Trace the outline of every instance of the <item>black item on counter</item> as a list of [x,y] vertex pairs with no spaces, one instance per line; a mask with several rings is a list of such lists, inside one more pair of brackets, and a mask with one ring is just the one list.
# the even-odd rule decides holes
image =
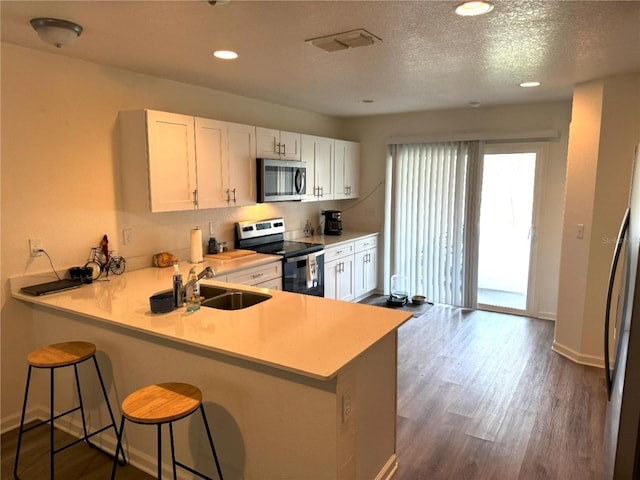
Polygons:
[[342,230],[341,211],[333,210],[327,210],[322,212],[325,218],[324,223],[324,235],[342,235]]
[[21,292],[36,296],[39,296],[49,294],[80,287],[83,282],[79,279],[63,279],[29,286],[22,287]]
[[210,237],[208,244],[208,254],[214,254],[218,253],[218,246],[215,237]]
[[170,312],[174,310],[174,296],[172,290],[169,290],[161,292],[155,294],[150,297],[150,304],[151,312],[156,313],[166,313]]
[[93,279],[93,269],[90,267],[69,267],[69,272],[71,279],[80,279],[84,283],[92,283]]

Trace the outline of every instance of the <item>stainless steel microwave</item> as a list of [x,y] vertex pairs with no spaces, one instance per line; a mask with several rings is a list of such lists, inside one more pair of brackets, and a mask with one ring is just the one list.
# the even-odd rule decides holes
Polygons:
[[305,198],[306,192],[306,163],[298,161],[290,161],[284,160],[259,158],[257,161],[257,201],[260,203],[286,201],[299,201]]

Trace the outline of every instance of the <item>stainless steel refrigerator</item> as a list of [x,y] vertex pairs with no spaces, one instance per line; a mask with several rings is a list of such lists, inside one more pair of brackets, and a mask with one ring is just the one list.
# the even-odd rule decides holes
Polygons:
[[[605,429],[603,479],[628,480],[640,479],[640,286],[638,264],[640,257],[640,144],[636,147],[629,204],[621,226],[612,263],[605,316],[605,370],[609,399]],[[614,301],[614,284],[619,285],[620,299],[614,326],[610,318],[611,305]],[[610,356],[615,359],[609,363]]]

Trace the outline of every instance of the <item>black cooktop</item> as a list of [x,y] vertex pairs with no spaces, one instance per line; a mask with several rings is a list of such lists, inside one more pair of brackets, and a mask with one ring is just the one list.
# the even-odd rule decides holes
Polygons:
[[281,255],[286,258],[304,255],[322,250],[324,245],[305,242],[287,241],[279,241],[260,245],[245,247],[260,253]]

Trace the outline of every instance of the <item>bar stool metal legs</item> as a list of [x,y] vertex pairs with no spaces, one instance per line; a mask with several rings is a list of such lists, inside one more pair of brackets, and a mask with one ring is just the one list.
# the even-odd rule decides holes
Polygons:
[[[118,433],[114,416],[109,401],[107,393],[95,355],[96,347],[90,342],[67,342],[40,348],[30,353],[28,357],[29,364],[17,443],[13,474],[14,478],[18,480],[18,467],[23,433],[46,424],[50,424],[50,478],[53,479],[55,470],[54,455],[64,450],[83,441],[93,448],[98,448],[88,439],[108,429],[113,428],[117,438]],[[92,359],[110,417],[111,423],[95,431],[89,433],[86,423],[84,405],[80,385],[77,365],[90,359]],[[32,368],[48,368],[50,372],[50,378],[49,419],[24,429],[24,424],[28,400]],[[54,406],[55,392],[54,372],[57,368],[73,366],[79,405],[55,416]],[[69,443],[57,449],[54,448],[55,430],[53,421],[79,410],[82,419],[83,437]],[[116,449],[115,458],[118,462],[118,454],[122,455],[122,464],[126,463],[123,449],[120,447]]]
[[[169,428],[173,476],[174,480],[177,478],[177,467],[180,467],[205,480],[215,480],[176,459],[174,443],[173,422],[188,417],[197,410],[200,410],[210,448],[215,462],[219,480],[224,480],[210,429],[202,402],[202,394],[198,388],[188,384],[180,383],[165,383],[145,387],[129,395],[122,403],[122,417],[119,432],[117,449],[122,449],[121,445],[125,421],[127,419],[135,423],[156,425],[157,430],[158,472],[158,479],[162,479],[162,424],[168,424]],[[113,465],[111,480],[114,480],[117,466],[117,458]]]

